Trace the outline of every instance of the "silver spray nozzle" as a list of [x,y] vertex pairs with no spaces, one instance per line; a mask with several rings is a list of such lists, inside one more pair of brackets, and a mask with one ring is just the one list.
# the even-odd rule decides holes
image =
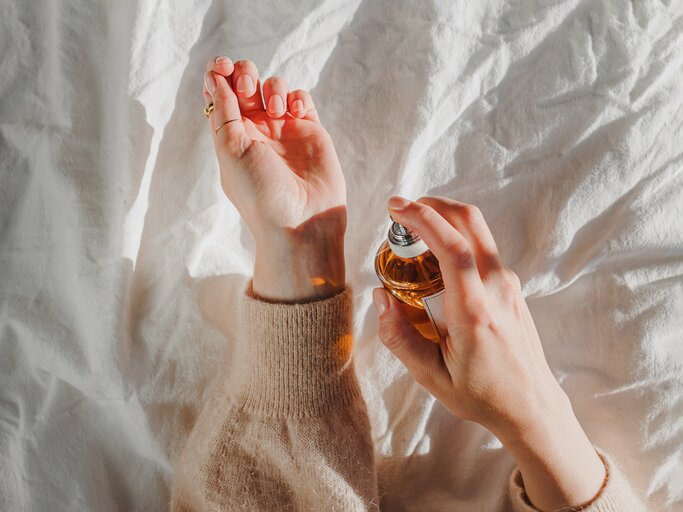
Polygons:
[[397,222],[390,216],[392,223],[388,232],[388,240],[395,245],[400,246],[409,246],[420,240],[420,237],[416,234],[411,232],[404,226]]

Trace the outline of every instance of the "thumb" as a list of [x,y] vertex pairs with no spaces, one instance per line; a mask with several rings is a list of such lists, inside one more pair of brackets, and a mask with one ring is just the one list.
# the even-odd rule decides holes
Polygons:
[[241,157],[246,147],[245,143],[248,143],[237,98],[231,86],[231,77],[222,75],[210,70],[205,73],[205,88],[214,105],[214,111],[210,118],[212,131],[215,137],[216,142],[226,149],[229,155],[235,158]]
[[423,337],[409,321],[407,316],[398,300],[383,288],[374,288],[373,293],[373,301],[379,315],[379,337],[383,344],[402,362],[417,381],[428,389],[434,387],[446,371],[438,345]]

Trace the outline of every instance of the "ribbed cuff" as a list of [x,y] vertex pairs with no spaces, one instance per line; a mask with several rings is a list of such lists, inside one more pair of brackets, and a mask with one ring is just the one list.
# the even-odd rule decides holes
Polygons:
[[[581,507],[569,507],[560,509],[564,512],[580,511],[587,512],[645,512],[645,508],[641,500],[636,494],[624,475],[607,455],[596,448],[598,454],[605,465],[607,477],[602,489],[596,497],[589,503]],[[540,512],[531,503],[526,494],[521,473],[518,467],[515,467],[508,481],[509,492],[514,512]]]
[[240,396],[242,407],[252,412],[272,416],[290,416],[317,415],[361,396],[352,363],[352,308],[351,293],[348,288],[329,298],[300,304],[276,303],[269,302],[255,298],[250,281],[244,295],[243,307],[245,354]]

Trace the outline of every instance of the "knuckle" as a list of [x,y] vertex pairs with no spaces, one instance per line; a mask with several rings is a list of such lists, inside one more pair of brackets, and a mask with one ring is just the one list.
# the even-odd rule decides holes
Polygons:
[[504,282],[514,290],[521,290],[521,280],[515,272],[507,267],[503,269],[503,274]]
[[470,309],[465,313],[469,323],[473,329],[480,328],[487,326],[489,318],[487,313],[479,309]]
[[477,265],[473,253],[468,248],[463,246],[458,240],[448,240],[445,245],[451,259],[451,264],[458,269],[462,270],[466,270],[474,268]]
[[489,271],[494,271],[502,266],[498,255],[490,253],[487,253],[482,256],[481,261],[483,268]]
[[479,224],[483,219],[483,215],[480,209],[474,205],[469,204],[465,204],[461,206],[461,213],[466,221],[472,224]]
[[476,263],[472,252],[466,249],[461,249],[456,255],[456,261],[458,268],[465,270],[466,269],[470,269],[475,267]]
[[439,212],[447,213],[451,213],[458,210],[460,204],[453,200],[445,197],[437,196],[423,196],[415,201],[421,203]]
[[[481,330],[482,334],[492,334],[497,337],[501,336],[503,334],[502,327],[499,322],[498,322],[490,318],[487,322],[479,327]],[[503,345],[503,351],[509,346],[507,345]]]
[[507,280],[502,280],[500,287],[500,295],[504,302],[510,302],[514,298],[516,291],[512,283]]
[[439,202],[439,198],[435,197],[427,196],[420,196],[415,202],[428,205],[432,204],[437,203]]
[[513,303],[520,294],[521,290],[521,283],[517,275],[507,268],[502,270],[502,278],[500,281],[500,295],[503,301],[507,303]]
[[481,299],[473,299],[465,302],[464,308],[469,324],[474,327],[483,327],[487,326],[492,322],[486,304]]
[[430,223],[433,218],[433,210],[429,206],[415,202],[412,202],[407,209],[412,210],[413,215],[418,222],[426,224]]

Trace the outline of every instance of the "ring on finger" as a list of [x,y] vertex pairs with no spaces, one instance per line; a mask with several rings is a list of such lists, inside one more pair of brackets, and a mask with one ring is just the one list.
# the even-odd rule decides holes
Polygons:
[[206,105],[204,109],[204,115],[208,118],[209,118],[214,109],[214,104],[212,103],[210,103]]
[[226,125],[232,122],[239,121],[241,121],[241,119],[232,119],[227,121],[226,121],[217,126],[214,131],[214,135],[216,135],[220,129],[224,127]]

